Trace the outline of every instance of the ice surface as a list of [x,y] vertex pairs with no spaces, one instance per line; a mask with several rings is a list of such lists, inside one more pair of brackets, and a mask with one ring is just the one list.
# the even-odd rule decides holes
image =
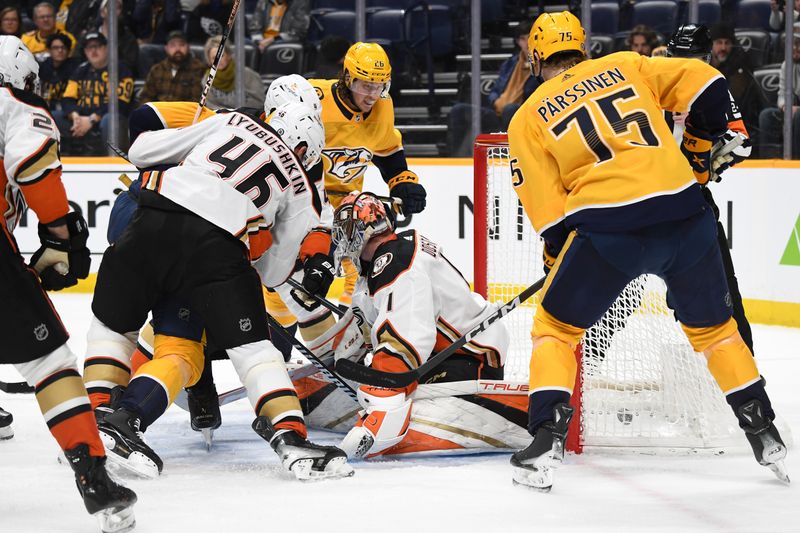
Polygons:
[[[164,473],[158,480],[127,480],[140,497],[136,508],[137,532],[177,533],[294,532],[342,532],[374,530],[384,532],[503,532],[507,531],[610,532],[800,532],[800,462],[794,460],[797,449],[790,449],[787,465],[794,486],[785,487],[748,455],[658,457],[637,455],[586,454],[568,457],[549,495],[512,487],[508,454],[357,463],[354,478],[303,485],[281,471],[275,453],[249,428],[253,416],[246,400],[222,407],[223,425],[216,433],[212,451],[208,454],[200,434],[190,430],[187,413],[174,406],[146,433],[150,443],[165,461]],[[83,510],[69,468],[57,463],[57,447],[47,430],[32,395],[0,395],[0,404],[15,416],[15,438],[0,442],[0,533],[97,531],[95,521]],[[800,395],[796,393],[800,376],[800,330],[756,325],[754,331],[757,358],[776,409],[793,431],[796,441],[800,436]],[[73,337],[69,344],[81,360],[90,316],[88,295],[64,294],[53,298]],[[215,375],[220,391],[239,385],[228,362],[216,362]],[[338,435],[315,431],[311,439],[321,443],[336,443]],[[16,381],[19,377],[11,366],[0,367],[0,379]]]

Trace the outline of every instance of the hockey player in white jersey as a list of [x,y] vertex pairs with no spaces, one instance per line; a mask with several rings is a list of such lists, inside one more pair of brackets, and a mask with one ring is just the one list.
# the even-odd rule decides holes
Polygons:
[[[95,316],[89,335],[88,350],[96,353],[98,348],[131,354],[137,333],[151,308],[162,298],[182,299],[188,305],[177,310],[180,319],[194,324],[228,354],[244,386],[257,416],[252,428],[278,452],[284,466],[300,479],[349,476],[352,472],[341,449],[308,443],[301,408],[279,352],[270,343],[260,285],[281,283],[291,274],[302,240],[320,222],[321,198],[304,170],[317,163],[324,141],[324,130],[314,110],[300,103],[278,108],[266,124],[256,115],[238,111],[216,115],[190,127],[142,133],[130,149],[130,160],[140,168],[180,164],[165,171],[144,172],[138,212],[115,244],[106,251],[100,268],[93,305]],[[166,410],[180,389],[197,381],[203,368],[202,346],[196,340],[176,336],[155,321],[154,359],[140,367],[118,404],[119,408],[100,423],[102,435],[112,455],[122,466],[146,475],[155,475],[163,467],[157,455],[144,443],[140,433]]]
[[[473,292],[456,267],[447,259],[438,245],[414,230],[395,233],[392,218],[379,198],[370,193],[352,193],[344,199],[334,215],[335,262],[339,267],[344,259],[351,260],[360,273],[351,309],[334,329],[309,344],[317,354],[335,349],[336,356],[359,360],[364,356],[364,343],[372,348],[372,366],[383,371],[406,372],[423,364],[493,312],[494,308],[479,295]],[[485,381],[502,379],[509,338],[505,325],[497,322],[421,379],[419,388],[391,389],[361,386],[357,393],[365,412],[340,445],[351,457],[371,457],[377,455],[450,451],[461,453],[468,449],[511,448],[526,440],[525,421],[527,394],[519,387],[516,395],[481,395],[487,391],[507,391],[509,383]],[[453,392],[421,403],[412,399],[424,389],[446,382]],[[428,421],[412,425],[412,404],[414,415]],[[481,383],[492,383],[482,390]]]
[[[134,492],[114,482],[107,474],[105,453],[77,367],[77,360],[67,345],[68,334],[45,291],[68,288],[89,275],[88,225],[80,214],[70,210],[61,176],[58,131],[45,101],[35,94],[39,67],[32,54],[16,36],[0,36],[0,192],[0,314],[1,364],[13,364],[35,391],[35,396],[48,427],[75,473],[76,484],[88,512],[97,516],[103,531],[116,533],[134,528],[133,504],[137,501]],[[27,265],[13,236],[14,229],[28,207],[36,213],[41,245]],[[0,409],[0,437],[10,437],[10,415]]]

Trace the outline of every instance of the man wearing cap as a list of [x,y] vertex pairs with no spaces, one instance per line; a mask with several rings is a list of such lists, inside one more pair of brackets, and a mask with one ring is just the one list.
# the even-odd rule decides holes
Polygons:
[[33,21],[35,25],[35,29],[25,33],[21,38],[21,40],[40,62],[48,56],[47,37],[57,32],[61,33],[67,36],[71,42],[70,49],[74,49],[76,41],[73,35],[66,31],[63,23],[56,22],[55,14],[55,10],[52,3],[48,2],[42,2],[35,5],[33,9]]
[[206,67],[202,61],[192,56],[185,34],[179,30],[174,30],[168,34],[168,38],[165,46],[166,58],[153,66],[147,75],[144,86],[139,96],[139,103],[144,104],[151,101],[197,101],[200,97],[202,81]]
[[[106,154],[105,143],[90,143],[97,135],[105,142],[108,138],[108,50],[106,37],[101,33],[91,32],[84,37],[82,45],[87,61],[78,66],[70,78],[63,96],[62,105],[65,120],[58,121],[63,141],[82,139],[75,145],[89,148],[88,144],[93,144],[95,148],[86,150],[94,155]],[[133,79],[130,69],[120,61],[118,72],[119,85],[117,91],[120,116],[120,131],[126,131],[125,119],[129,113],[133,95]]]
[[[780,158],[782,154],[782,133],[783,115],[786,104],[785,97],[785,60],[781,65],[779,77],[779,90],[777,96],[777,107],[770,107],[763,110],[759,117],[759,122],[762,132],[761,144],[759,154],[761,158]],[[792,132],[792,159],[800,159],[800,23],[794,23],[792,56],[793,62],[792,75],[793,79],[792,118],[793,125]]]

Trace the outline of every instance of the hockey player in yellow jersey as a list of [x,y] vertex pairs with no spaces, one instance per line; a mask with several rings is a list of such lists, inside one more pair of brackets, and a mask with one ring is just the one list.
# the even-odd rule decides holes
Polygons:
[[[775,416],[755,362],[731,317],[730,296],[716,240],[716,224],[698,184],[708,180],[711,147],[727,131],[728,87],[720,73],[699,60],[676,58],[651,58],[624,51],[595,60],[586,58],[584,29],[571,13],[542,14],[534,23],[529,39],[530,68],[543,82],[517,112],[509,127],[510,163],[515,189],[535,230],[545,241],[545,262],[550,268],[534,320],[530,376],[529,429],[534,442],[511,458],[514,482],[546,491],[553,485],[553,469],[560,464],[572,411],[568,404],[576,378],[575,349],[586,329],[597,321],[631,280],[646,272],[660,276],[667,284],[667,298],[694,350],[705,354],[709,368],[738,419],[759,463],[770,468],[781,480],[789,482],[783,462],[787,450],[772,421]],[[663,109],[689,113],[681,148],[676,145],[663,117]]]

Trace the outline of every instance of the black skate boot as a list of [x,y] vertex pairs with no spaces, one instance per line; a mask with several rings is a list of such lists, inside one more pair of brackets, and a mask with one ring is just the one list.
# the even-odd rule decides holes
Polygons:
[[0,440],[4,440],[12,438],[14,434],[11,425],[13,421],[13,417],[11,414],[0,407]]
[[284,467],[295,475],[301,481],[329,479],[348,477],[354,475],[354,470],[347,462],[347,455],[338,447],[313,444],[293,431],[276,431],[267,417],[259,416],[254,421],[252,426],[255,432],[270,444],[280,458]]
[[186,389],[187,395],[187,401],[189,409],[191,428],[195,431],[202,432],[207,448],[210,449],[213,438],[213,431],[220,427],[222,422],[218,394],[213,381],[201,381],[194,386]]
[[158,477],[163,467],[163,463],[159,456],[147,445],[140,429],[140,420],[135,414],[123,409],[119,409],[104,418],[98,427],[102,439],[108,453],[108,458],[114,465],[118,465],[133,473],[143,477],[150,478]]
[[782,481],[786,483],[790,482],[783,459],[787,456],[787,449],[776,427],[764,414],[763,406],[759,400],[751,400],[740,407],[737,411],[737,417],[743,427],[746,437],[752,448],[756,459],[760,464],[767,467]]
[[513,454],[511,460],[513,471],[512,481],[516,485],[521,485],[535,489],[542,492],[550,492],[553,482],[553,470],[561,465],[564,457],[566,437],[570,421],[573,415],[574,409],[565,403],[560,403],[554,409],[554,420],[545,423],[538,428],[531,444],[526,448]]
[[109,402],[98,405],[94,412],[98,426],[104,419],[104,418],[114,412],[117,408],[124,394],[126,387],[120,386],[118,385],[111,389]]
[[105,467],[106,457],[90,457],[88,445],[82,444],[64,452],[68,462],[75,473],[76,483],[88,512],[98,518],[103,533],[121,533],[133,529],[135,525],[133,506],[137,500],[136,494],[128,488],[118,484],[108,475]]

